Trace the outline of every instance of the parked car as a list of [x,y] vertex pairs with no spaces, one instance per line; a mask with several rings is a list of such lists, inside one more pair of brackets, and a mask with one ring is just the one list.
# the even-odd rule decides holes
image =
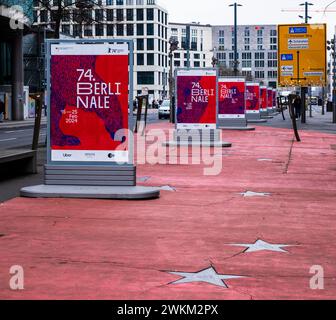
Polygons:
[[164,100],[159,108],[158,113],[158,115],[159,119],[163,119],[171,117],[170,116],[170,100]]

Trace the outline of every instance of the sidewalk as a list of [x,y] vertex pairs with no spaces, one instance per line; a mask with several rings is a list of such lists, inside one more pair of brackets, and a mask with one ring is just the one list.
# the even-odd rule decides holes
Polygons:
[[[241,299],[336,299],[336,213],[336,140],[334,135],[308,131],[301,132],[302,143],[294,142],[292,130],[279,128],[257,127],[256,132],[224,132],[224,140],[234,143],[232,149],[223,149],[223,171],[218,177],[203,176],[203,165],[138,165],[138,178],[141,184],[151,186],[171,186],[171,191],[163,191],[160,199],[147,202],[102,201],[53,199],[39,200],[18,198],[0,205],[0,299]],[[227,287],[202,282],[174,283],[183,277],[168,272],[197,273],[212,266],[218,274],[243,277],[225,280]],[[12,291],[8,289],[9,269],[13,265],[22,265],[25,271],[25,291]],[[322,265],[325,275],[325,290],[310,290],[311,266]],[[258,251],[234,244],[253,244],[259,239],[278,246],[269,251]],[[163,124],[157,124],[150,128],[162,128]],[[213,275],[208,280],[217,280]],[[266,193],[265,198],[258,193]]]
[[[20,121],[8,121],[0,122],[0,130],[14,129],[19,128],[34,127],[35,121],[35,119],[26,119],[28,120]],[[41,121],[41,125],[46,125],[47,121],[47,119],[46,117],[42,117]]]

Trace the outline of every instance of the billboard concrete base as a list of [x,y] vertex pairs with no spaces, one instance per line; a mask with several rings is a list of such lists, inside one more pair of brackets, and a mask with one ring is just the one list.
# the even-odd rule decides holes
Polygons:
[[198,142],[188,141],[171,141],[164,143],[163,146],[168,147],[187,147],[191,146],[210,147],[228,148],[232,147],[232,143],[228,142],[202,141]]
[[38,186],[26,187],[20,190],[21,197],[34,198],[66,198],[89,199],[99,199],[122,200],[146,200],[158,198],[160,197],[160,188],[136,186],[131,187],[109,186],[91,186],[49,185],[36,185]]
[[219,127],[220,130],[227,130],[227,131],[231,130],[240,131],[253,131],[257,128],[247,126],[245,127],[239,127],[230,126],[226,127]]
[[178,129],[174,131],[173,137],[173,141],[170,141],[163,144],[163,146],[169,147],[184,146],[191,146],[212,147],[221,147],[223,148],[232,146],[232,144],[228,142],[221,141],[221,131],[217,129],[204,129],[184,130]]
[[252,120],[248,120],[247,122],[253,124],[263,123],[267,123],[267,119],[250,119]]

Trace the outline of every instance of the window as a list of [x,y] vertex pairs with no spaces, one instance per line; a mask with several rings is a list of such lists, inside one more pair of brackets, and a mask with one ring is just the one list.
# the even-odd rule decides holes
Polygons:
[[265,74],[264,71],[256,71],[255,74],[255,78],[260,79],[264,79],[265,78]]
[[137,21],[143,21],[144,19],[144,10],[142,9],[137,9]]
[[142,24],[137,24],[137,35],[143,36],[144,34],[144,25]]
[[108,24],[107,27],[107,36],[114,36],[114,25],[110,24]]
[[149,21],[153,21],[154,19],[154,9],[150,8],[151,9],[147,9],[147,20]]
[[107,12],[107,21],[113,21],[113,9],[108,9]]
[[147,56],[147,65],[154,65],[154,54],[152,53],[148,53]]
[[118,24],[117,27],[117,36],[124,36],[124,25],[122,24]]
[[101,24],[96,24],[95,26],[95,30],[96,36],[104,36],[104,26]]
[[144,40],[142,39],[137,39],[137,50],[139,51],[143,51],[144,49]]
[[154,39],[147,39],[147,50],[154,50]]
[[195,61],[194,63],[194,67],[200,67],[200,62],[199,61]]
[[144,65],[144,54],[137,54],[137,65]]
[[127,24],[127,35],[129,36],[133,36],[134,34],[134,25],[132,24]]
[[134,19],[133,9],[127,9],[127,21],[133,21]]
[[137,72],[137,84],[140,85],[154,85],[154,72]]
[[123,21],[124,20],[123,13],[123,9],[117,9],[117,21]]
[[154,24],[150,23],[151,24],[147,24],[147,35],[152,36],[150,35],[154,35]]

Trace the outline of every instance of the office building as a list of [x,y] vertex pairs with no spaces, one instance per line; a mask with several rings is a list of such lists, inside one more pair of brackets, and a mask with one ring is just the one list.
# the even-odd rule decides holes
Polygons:
[[[134,57],[134,96],[141,94],[143,88],[147,88],[151,98],[159,99],[168,92],[168,19],[168,13],[164,8],[158,5],[156,0],[100,0],[94,1],[95,4],[83,9],[78,6],[78,1],[70,0],[64,0],[66,7],[62,16],[61,27],[62,32],[76,38],[112,38],[133,39],[135,52]],[[56,6],[52,6],[50,10],[35,0],[35,25],[40,25],[47,26],[51,28],[55,27]],[[58,1],[47,1],[53,4]]]
[[[268,86],[276,87],[277,81],[277,25],[240,25],[238,28],[238,59],[239,63],[238,67],[240,72],[247,77],[255,81],[259,81]],[[215,49],[217,58],[220,66],[233,69],[234,65],[234,26],[212,26],[213,45]]]

